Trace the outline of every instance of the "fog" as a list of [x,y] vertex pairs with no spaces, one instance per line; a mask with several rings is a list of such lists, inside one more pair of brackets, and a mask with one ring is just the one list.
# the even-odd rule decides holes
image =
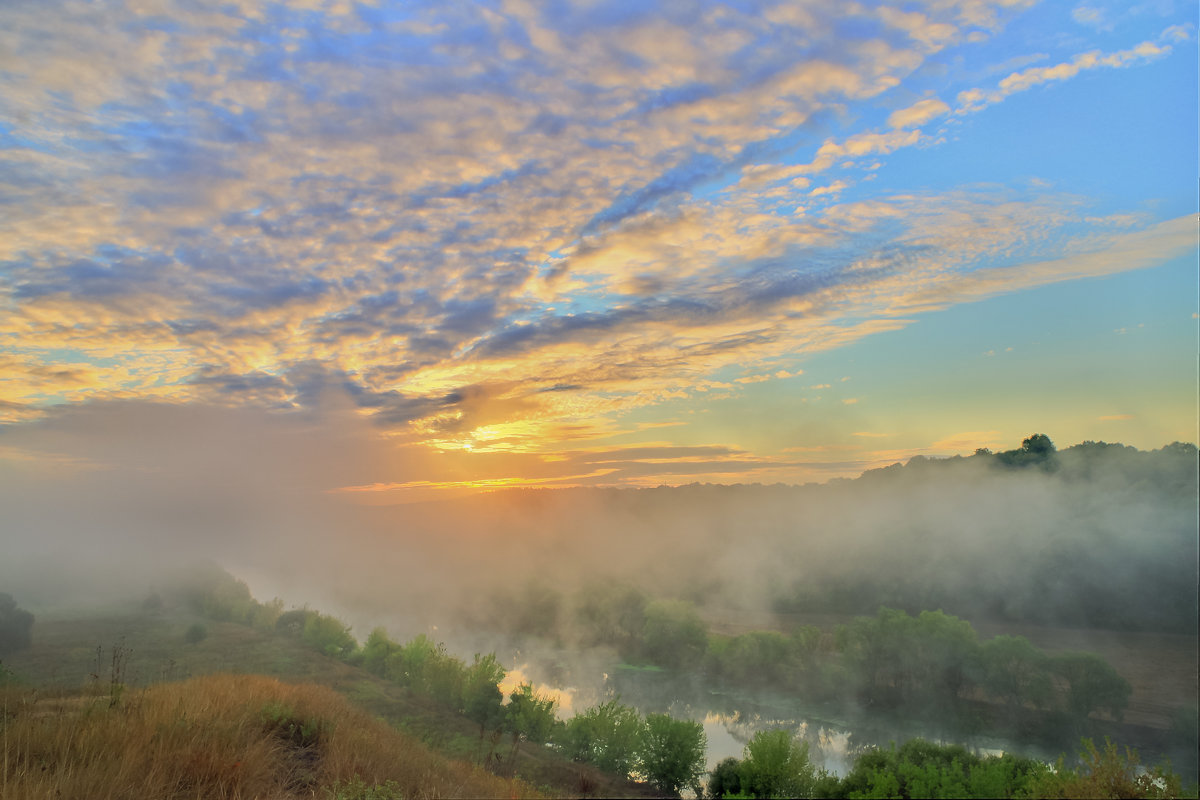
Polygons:
[[1050,466],[1002,467],[995,456],[915,461],[846,480],[807,486],[692,486],[652,489],[515,490],[404,505],[366,506],[331,488],[369,482],[380,473],[420,475],[421,463],[399,463],[364,420],[335,406],[318,416],[114,401],[70,408],[41,421],[0,429],[4,556],[0,579],[28,608],[96,605],[99,597],[144,590],[175,564],[210,558],[249,583],[256,596],[330,610],[354,622],[359,634],[380,623],[399,634],[503,617],[526,588],[562,597],[561,624],[569,624],[569,595],[588,583],[621,581],[654,596],[675,596],[694,602],[711,618],[752,618],[772,611],[871,613],[879,604],[943,610],[970,618],[1194,632],[1196,613],[1196,469],[1194,448],[1176,447],[1150,453],[1119,447],[1061,447]]
[[[418,479],[427,465],[399,457],[361,417],[335,403],[309,414],[114,401],[65,408],[39,421],[0,428],[0,588],[38,616],[117,612],[173,585],[186,565],[212,560],[243,581],[261,601],[281,597],[286,607],[308,606],[347,620],[360,641],[377,625],[399,642],[425,632],[460,656],[493,651],[515,680],[558,691],[562,717],[611,698],[704,723],[710,740],[709,763],[734,754],[757,729],[783,726],[809,741],[826,767],[841,772],[859,747],[908,736],[961,738],[932,719],[911,720],[903,732],[843,703],[839,722],[815,716],[799,694],[789,699],[715,693],[695,676],[613,671],[623,657],[612,645],[589,642],[579,611],[589,591],[632,592],[647,598],[676,598],[694,606],[712,632],[833,625],[887,605],[913,613],[935,608],[971,621],[981,632],[1015,630],[1038,643],[1115,653],[1098,645],[1105,630],[1197,635],[1197,448],[1176,444],[1151,452],[1094,443],[1035,453],[1014,442],[1012,452],[910,462],[817,486],[687,486],[650,489],[512,490],[399,505],[367,505],[337,487],[369,483],[382,474]],[[1151,701],[1194,708],[1195,668],[1174,655],[1180,669],[1158,681]],[[1007,749],[1008,742],[975,736],[974,747]],[[1156,651],[1129,657],[1152,672]],[[1186,752],[1175,761],[1195,770]]]

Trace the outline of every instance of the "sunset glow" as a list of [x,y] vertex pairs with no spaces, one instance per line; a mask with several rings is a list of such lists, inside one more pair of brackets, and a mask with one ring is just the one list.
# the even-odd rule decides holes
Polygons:
[[[149,434],[138,421],[152,407],[167,432],[194,425],[199,448],[227,446],[212,465],[257,463],[258,451],[278,446],[314,467],[313,490],[375,502],[492,488],[824,481],[907,459],[1012,447],[1037,430],[1064,445],[1095,438],[1148,448],[1197,439],[1197,10],[1194,2],[1041,4],[1030,0],[928,0],[900,5],[842,2],[638,5],[599,3],[186,2],[116,1],[4,3],[0,14],[0,467],[9,475],[126,467],[124,443]],[[154,457],[139,453],[137,470],[168,469]],[[146,447],[179,448],[173,432]]]

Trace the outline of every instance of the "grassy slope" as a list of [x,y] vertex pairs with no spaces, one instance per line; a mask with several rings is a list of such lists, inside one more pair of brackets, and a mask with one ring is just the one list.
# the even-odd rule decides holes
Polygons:
[[4,762],[0,772],[0,794],[6,797],[117,798],[256,798],[329,797],[334,787],[356,778],[368,786],[390,783],[391,797],[507,797],[533,794],[529,787],[439,755],[413,738],[399,733],[327,688],[309,684],[288,684],[263,676],[213,675],[123,692],[114,704],[107,695],[83,693],[49,698],[27,690],[5,691]]
[[[4,664],[33,686],[106,694],[114,672],[114,651],[118,681],[133,688],[217,673],[268,676],[329,687],[349,699],[354,705],[400,729],[417,745],[464,762],[480,763],[492,746],[489,740],[480,741],[478,726],[424,698],[363,671],[315,652],[294,639],[266,634],[242,625],[204,621],[210,635],[198,644],[184,643],[184,632],[198,618],[135,613],[90,619],[37,619],[32,648],[7,658]],[[589,766],[574,764],[543,747],[523,743],[516,757],[516,777],[525,781],[523,792],[533,785],[549,795],[620,797],[654,796],[646,786],[614,778]],[[512,772],[507,737],[495,749],[505,760],[492,759],[492,769],[506,779]],[[463,792],[444,794],[440,791],[405,795],[474,796]]]

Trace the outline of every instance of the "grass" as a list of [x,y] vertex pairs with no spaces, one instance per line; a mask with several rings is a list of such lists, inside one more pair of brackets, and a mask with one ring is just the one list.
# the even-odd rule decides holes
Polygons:
[[490,797],[537,796],[536,790],[520,781],[503,779],[480,768],[446,758],[353,705],[329,687],[287,684],[268,677],[226,674],[207,676],[126,692],[118,704],[83,692],[45,696],[29,688],[4,690],[4,749],[0,797],[124,798],[271,798],[359,796],[442,797]]
[[[262,632],[242,625],[203,620],[209,634],[201,642],[185,642],[187,628],[201,619],[184,614],[148,614],[141,611],[86,619],[40,618],[35,622],[33,646],[4,660],[21,681],[20,690],[7,693],[15,708],[36,695],[38,703],[59,702],[63,710],[82,703],[93,716],[109,706],[113,692],[112,654],[121,651],[117,712],[109,723],[114,725],[146,698],[152,698],[168,686],[207,686],[198,676],[223,674],[222,681],[255,683],[273,678],[316,685],[371,719],[437,759],[463,761],[462,768],[486,772],[470,765],[481,763],[489,750],[487,741],[480,743],[478,725],[430,700],[348,664],[313,651],[297,639]],[[593,796],[624,797],[654,796],[649,787],[616,778],[587,765],[574,764],[544,747],[525,743],[518,752],[515,790],[521,797],[537,794],[530,786],[549,787],[547,794],[563,797]],[[386,779],[364,775],[365,789],[352,783],[353,775],[322,777],[334,797],[386,798]],[[139,791],[126,794],[63,793],[62,797],[159,797],[160,793]],[[75,725],[70,714],[53,717],[51,706],[41,705],[37,713],[65,725]],[[197,792],[161,797],[252,797],[253,793],[239,795]],[[0,793],[0,798],[59,796],[38,791]],[[439,784],[406,797],[447,796]],[[507,780],[510,764],[494,762],[489,766]],[[250,715],[260,715],[266,699]],[[261,797],[290,796],[267,793]]]

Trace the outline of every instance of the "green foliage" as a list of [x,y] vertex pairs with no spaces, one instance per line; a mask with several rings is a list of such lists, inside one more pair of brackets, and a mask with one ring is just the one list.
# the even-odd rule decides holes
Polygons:
[[1049,437],[1044,434],[1034,434],[1024,440],[1019,449],[997,453],[994,457],[997,463],[1010,468],[1024,469],[1033,467],[1048,471],[1054,471],[1058,466],[1057,452],[1055,446]]
[[1174,798],[1182,796],[1182,782],[1179,775],[1171,772],[1168,764],[1143,770],[1137,751],[1125,748],[1122,754],[1116,745],[1106,738],[1103,752],[1098,750],[1091,739],[1083,739],[1079,766],[1073,769],[1065,766],[1061,757],[1054,769],[1040,773],[1032,783],[1031,795],[1042,798]]
[[395,780],[389,780],[382,784],[377,783],[369,785],[358,775],[348,780],[336,782],[325,789],[326,795],[326,800],[404,800],[404,796],[400,785]]
[[607,582],[588,585],[577,596],[574,612],[575,628],[581,644],[586,647],[607,646],[615,648],[622,658],[628,659],[635,656],[640,643],[645,622],[646,598],[640,591],[630,586]]
[[780,633],[771,631],[752,631],[722,642],[718,646],[714,641],[709,648],[711,665],[714,675],[733,684],[747,685],[768,685],[783,686],[792,682],[797,668],[797,647],[792,639]]
[[184,638],[185,642],[191,644],[196,644],[208,637],[208,631],[206,626],[200,623],[194,623],[185,630]]
[[503,697],[498,685],[504,679],[505,670],[498,662],[494,654],[481,655],[476,653],[473,664],[466,669],[463,682],[462,699],[463,713],[470,719],[479,724],[481,738],[486,730],[499,728],[504,721]]
[[443,644],[435,642],[424,634],[419,635],[386,657],[385,664],[385,677],[426,695],[451,708],[461,709],[466,668],[460,660],[448,654]]
[[703,727],[700,723],[686,720],[676,720],[665,714],[650,714],[646,716],[642,750],[639,755],[637,770],[658,790],[676,795],[684,788],[691,788],[698,796],[702,790],[700,779],[704,771],[706,743]]
[[642,656],[654,664],[673,669],[688,669],[696,667],[702,662],[708,646],[708,639],[706,627],[691,604],[677,600],[655,600],[646,607],[642,640]]
[[1084,720],[1093,711],[1106,709],[1117,721],[1122,718],[1132,689],[1128,682],[1117,673],[1115,669],[1103,659],[1092,653],[1070,652],[1057,655],[1050,660],[1052,670],[1069,683],[1066,702],[1068,712],[1078,721]]
[[853,798],[977,798],[1030,796],[1033,786],[1050,770],[1041,762],[1009,755],[980,757],[957,745],[940,745],[914,738],[898,748],[869,751],[859,756],[850,772],[835,786],[821,785],[822,795]]
[[741,771],[741,763],[737,758],[727,757],[718,763],[710,773],[707,789],[707,797],[712,798],[724,798],[736,796],[742,796]]
[[1029,704],[1036,708],[1049,708],[1052,700],[1053,688],[1049,671],[1049,658],[1023,637],[1001,635],[983,643],[980,649],[980,666],[982,685],[988,694],[1015,707]]
[[264,730],[277,739],[290,746],[300,748],[313,748],[319,746],[328,733],[328,727],[324,720],[317,718],[307,718],[300,715],[290,706],[273,700],[262,707],[260,715]]
[[0,593],[0,656],[18,652],[29,647],[31,643],[31,634],[34,617],[31,613],[20,608],[12,596],[6,593]]
[[309,617],[316,613],[306,608],[300,608],[281,613],[277,618],[275,624],[275,630],[279,633],[297,638],[302,636]]
[[283,614],[283,600],[277,597],[267,603],[254,602],[251,612],[251,617],[249,621],[252,627],[258,630],[265,631],[275,630],[278,620]]
[[606,771],[626,776],[634,769],[642,742],[644,724],[636,710],[613,700],[577,714],[568,722],[559,738],[560,747],[566,755],[576,761],[589,762]]
[[304,643],[328,656],[345,660],[355,653],[357,644],[348,625],[335,617],[311,611],[305,621],[302,636]]
[[383,628],[379,627],[372,630],[362,648],[362,667],[373,674],[379,676],[385,676],[388,658],[400,650],[400,645],[390,639]]
[[784,730],[759,731],[746,746],[740,768],[741,792],[760,798],[812,797],[818,773],[809,756],[809,746],[807,742],[796,742],[789,732]]
[[216,621],[231,621],[245,624],[251,622],[256,604],[247,585],[214,563],[195,565],[178,578],[176,592],[186,605],[195,612]]
[[555,728],[556,719],[555,714],[557,700],[537,694],[530,683],[523,683],[511,692],[505,712],[505,727],[513,734],[514,740],[519,736],[536,743],[544,743],[550,740]]
[[[1086,653],[1066,653],[1050,658],[1021,637],[999,636],[981,645],[970,623],[938,611],[924,611],[916,619],[896,609],[881,608],[874,618],[860,618],[837,628],[836,641],[847,675],[858,695],[870,705],[887,708],[902,708],[911,713],[946,713],[969,691],[980,687],[990,696],[1007,704],[1014,714],[1028,706],[1038,709],[1054,709],[1060,701],[1076,723],[1081,725],[1091,711],[1106,710],[1119,720],[1131,694],[1129,684],[1101,657]],[[1056,690],[1056,678],[1062,685]]]

